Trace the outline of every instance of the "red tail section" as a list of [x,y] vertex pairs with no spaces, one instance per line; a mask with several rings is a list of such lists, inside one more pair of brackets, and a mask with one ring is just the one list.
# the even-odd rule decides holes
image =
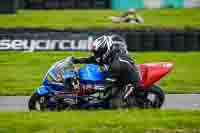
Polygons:
[[173,64],[171,63],[162,62],[160,63],[148,63],[142,64],[138,66],[139,68],[139,70],[141,75],[141,79],[140,84],[141,88],[145,88],[150,86],[155,83],[155,82],[159,80],[168,73],[170,72],[173,66]]

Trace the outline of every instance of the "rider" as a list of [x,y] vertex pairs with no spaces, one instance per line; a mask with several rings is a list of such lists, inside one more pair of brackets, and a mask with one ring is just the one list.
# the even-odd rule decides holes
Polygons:
[[[77,58],[73,57],[72,59],[74,64],[83,63],[96,63],[100,65],[104,65],[108,66],[108,70],[106,82],[106,88],[109,88],[111,84],[112,88],[113,88],[113,84],[117,88],[126,88],[122,98],[126,99],[129,94],[135,90],[138,86],[138,85],[140,78],[138,70],[135,64],[135,61],[130,58],[127,51],[126,44],[122,37],[118,36],[119,35],[107,36],[103,35],[95,40],[92,45],[92,51],[94,54],[93,56]],[[115,89],[117,90],[112,91],[111,95],[107,97],[115,96],[115,95],[119,90],[120,89]]]

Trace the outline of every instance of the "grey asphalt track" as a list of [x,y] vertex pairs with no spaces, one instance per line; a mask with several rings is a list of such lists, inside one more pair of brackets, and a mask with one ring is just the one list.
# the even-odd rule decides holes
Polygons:
[[[185,109],[200,110],[200,94],[167,94],[166,97],[165,102],[162,108],[163,109]],[[0,111],[16,111],[21,112],[28,111],[27,103],[28,103],[29,96],[0,96]]]

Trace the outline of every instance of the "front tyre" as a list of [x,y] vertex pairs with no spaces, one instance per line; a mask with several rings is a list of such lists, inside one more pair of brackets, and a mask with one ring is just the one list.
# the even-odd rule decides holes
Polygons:
[[42,96],[36,93],[33,93],[28,102],[28,107],[30,111],[44,111],[46,107],[45,104],[46,106],[46,97],[44,96]]

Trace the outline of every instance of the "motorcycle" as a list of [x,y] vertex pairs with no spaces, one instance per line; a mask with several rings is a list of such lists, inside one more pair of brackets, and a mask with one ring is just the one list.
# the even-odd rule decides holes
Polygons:
[[113,108],[112,103],[114,100],[116,103],[118,108],[160,108],[163,104],[165,99],[165,95],[163,91],[159,86],[155,85],[155,82],[159,81],[163,77],[170,72],[173,66],[173,63],[164,62],[156,63],[147,63],[138,65],[138,67],[141,78],[138,89],[135,91],[131,92],[125,100],[123,99],[124,93],[125,88],[120,88],[115,97],[109,99],[104,97],[107,95],[108,91],[112,92],[112,88],[106,89],[104,84],[106,79],[106,74],[107,70],[96,64],[87,64],[83,66],[77,70],[74,69],[74,65],[70,61],[70,57],[68,57],[66,67],[63,73],[64,73],[65,80],[61,82],[56,82],[52,84],[51,77],[52,74],[55,73],[55,68],[58,63],[55,63],[48,71],[44,77],[43,85],[36,89],[36,90],[32,95],[29,100],[28,105],[29,110],[46,111],[55,111],[77,109],[109,109]]

